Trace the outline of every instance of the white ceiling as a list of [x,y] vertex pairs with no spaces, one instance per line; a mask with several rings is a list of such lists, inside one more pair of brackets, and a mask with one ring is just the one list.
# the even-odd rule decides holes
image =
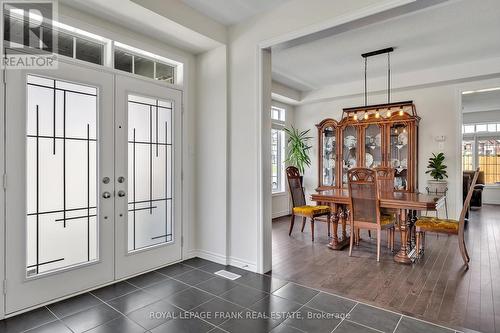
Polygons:
[[464,94],[462,97],[462,107],[464,113],[480,112],[491,111],[496,111],[500,110],[500,88],[499,90],[479,92],[468,94]]
[[[500,56],[500,0],[459,0],[448,2],[395,17],[337,33],[314,40],[273,49],[273,79],[281,83],[302,91],[313,90],[333,85],[363,80],[363,59],[359,54],[391,46],[397,48],[391,55],[391,65],[393,74],[416,71],[444,65],[457,64],[480,59]],[[370,78],[386,76],[387,57],[382,55],[368,59],[368,84]]]
[[227,25],[232,25],[243,21],[258,14],[276,7],[290,0],[182,0],[184,3],[203,14],[208,16],[222,24]]

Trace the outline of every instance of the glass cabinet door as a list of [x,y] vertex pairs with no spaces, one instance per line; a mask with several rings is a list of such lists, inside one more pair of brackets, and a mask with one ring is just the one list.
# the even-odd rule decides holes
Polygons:
[[347,185],[348,181],[347,174],[348,170],[352,168],[357,167],[358,162],[357,159],[357,144],[358,138],[357,131],[356,127],[352,126],[347,126],[344,130],[343,142],[342,171],[342,181],[343,185]]
[[322,133],[322,173],[322,186],[336,186],[336,146],[337,148],[336,139],[336,131],[334,127],[326,127]]
[[365,167],[369,168],[373,168],[378,167],[382,165],[382,128],[377,124],[372,124],[367,126],[364,133],[365,138]]
[[401,123],[396,123],[391,125],[390,130],[390,164],[395,170],[395,175],[394,186],[396,190],[407,190],[408,188],[408,141],[408,125]]

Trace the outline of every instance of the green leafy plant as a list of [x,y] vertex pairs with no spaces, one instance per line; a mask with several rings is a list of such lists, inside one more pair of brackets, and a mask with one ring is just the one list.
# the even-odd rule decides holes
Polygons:
[[428,164],[426,173],[431,175],[432,178],[436,180],[443,180],[444,178],[448,178],[447,171],[446,172],[447,166],[443,163],[445,159],[444,152],[443,154],[442,152],[437,154],[437,155],[433,153],[431,158],[429,158]]
[[309,154],[311,147],[308,143],[312,137],[308,136],[310,130],[300,131],[292,126],[291,129],[285,128],[284,130],[288,136],[287,145],[287,158],[285,162],[292,166],[294,166],[298,169],[301,174],[303,174],[306,166],[310,166],[311,162]]

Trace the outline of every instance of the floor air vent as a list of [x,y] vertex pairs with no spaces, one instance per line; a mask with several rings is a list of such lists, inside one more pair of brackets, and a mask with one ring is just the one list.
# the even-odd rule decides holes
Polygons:
[[221,270],[214,273],[215,274],[220,276],[231,280],[235,280],[241,277],[242,276],[225,270]]

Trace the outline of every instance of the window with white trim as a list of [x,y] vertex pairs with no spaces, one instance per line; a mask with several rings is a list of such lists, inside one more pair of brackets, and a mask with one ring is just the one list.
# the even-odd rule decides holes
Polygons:
[[[23,45],[33,49],[34,52],[46,52],[42,45],[50,45],[54,44],[54,53],[64,56],[100,65],[104,65],[104,52],[106,45],[106,39],[100,36],[78,29],[66,25],[59,22],[53,21],[53,29],[43,24],[38,27],[39,38],[35,43],[40,45],[34,45],[32,40],[23,38],[24,29],[23,12],[18,10],[14,11],[4,11],[4,35],[5,47],[14,47],[19,45],[18,41],[23,41]],[[30,13],[30,19],[34,21],[41,20],[38,16]],[[57,39],[56,43],[52,43],[53,35]],[[52,30],[58,33],[52,35]]]
[[284,164],[285,156],[285,145],[286,147],[284,127],[285,129],[285,109],[273,106],[271,109],[271,118],[272,122],[271,135],[271,171],[272,193],[285,192],[284,176],[285,162]]
[[478,124],[464,124],[462,130],[463,134],[462,149],[462,166],[463,170],[475,170],[478,166],[484,173],[486,184],[500,184],[500,124],[496,123],[480,123]]
[[[24,25],[23,20],[24,10],[18,11],[4,11],[4,44],[6,49],[21,45],[16,41],[21,41],[34,52],[48,52],[41,47],[46,44],[52,44],[53,35],[57,40],[54,52],[62,56],[109,67],[164,82],[174,84],[182,82],[182,64],[178,62],[144,50],[115,41],[110,40],[98,35],[52,20],[53,28],[56,34],[47,33],[51,28],[41,25],[38,32],[39,38],[37,45],[33,45],[31,40],[23,38]],[[30,20],[37,21],[42,19],[30,13]],[[104,55],[112,54],[112,60]]]
[[114,67],[117,69],[139,75],[168,83],[175,83],[175,77],[176,67],[174,63],[169,63],[168,59],[152,54],[149,55],[143,51],[142,51],[121,43],[115,42],[114,57]]

